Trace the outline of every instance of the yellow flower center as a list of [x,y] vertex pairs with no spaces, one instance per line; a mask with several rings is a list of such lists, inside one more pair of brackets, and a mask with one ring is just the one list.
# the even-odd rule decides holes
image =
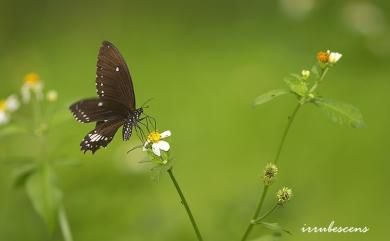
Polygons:
[[30,73],[26,75],[25,74],[24,80],[26,84],[30,86],[34,86],[38,84],[39,84],[40,80],[39,75],[35,73]]
[[5,100],[0,100],[0,111],[5,111],[7,107],[7,104]]
[[148,136],[147,138],[149,142],[151,142],[155,143],[159,141],[160,141],[161,137],[161,134],[159,132],[155,131],[153,132],[151,132]]

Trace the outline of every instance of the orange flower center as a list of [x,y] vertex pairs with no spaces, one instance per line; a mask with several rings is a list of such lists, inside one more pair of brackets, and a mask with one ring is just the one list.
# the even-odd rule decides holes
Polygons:
[[320,52],[318,52],[317,55],[317,59],[319,62],[326,63],[329,61],[329,53],[322,51]]

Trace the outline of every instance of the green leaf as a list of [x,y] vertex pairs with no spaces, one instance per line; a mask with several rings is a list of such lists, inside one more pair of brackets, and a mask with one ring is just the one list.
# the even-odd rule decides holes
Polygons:
[[290,93],[288,90],[284,89],[277,89],[268,92],[257,97],[255,99],[253,103],[254,106],[263,104],[274,99],[275,98],[282,95]]
[[27,193],[31,201],[33,206],[36,211],[44,220],[50,233],[53,233],[57,223],[57,218],[58,210],[61,200],[62,196],[61,192],[55,184],[55,179],[53,171],[47,166],[45,166],[40,168],[32,175],[27,179],[26,186]]
[[284,79],[285,82],[289,87],[291,91],[301,96],[305,96],[307,94],[308,90],[308,88],[306,82],[303,80],[297,75],[296,75],[293,74],[288,77]]
[[36,165],[32,163],[31,164],[27,164],[19,167],[15,172],[14,177],[14,187],[17,188],[24,186],[29,177],[36,171]]
[[277,233],[281,233],[284,232],[286,233],[291,234],[291,232],[282,228],[278,223],[272,223],[264,222],[259,223],[266,228]]
[[360,128],[364,127],[365,123],[364,122],[363,117],[359,109],[347,103],[321,98],[316,98],[314,101],[315,104],[324,111],[327,116],[334,122],[340,124],[348,124],[355,128]]

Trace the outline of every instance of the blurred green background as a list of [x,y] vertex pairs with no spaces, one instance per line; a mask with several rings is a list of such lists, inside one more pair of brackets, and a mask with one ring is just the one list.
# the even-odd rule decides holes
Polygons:
[[[102,40],[110,40],[119,48],[130,67],[139,104],[154,96],[148,113],[156,117],[161,130],[170,129],[173,134],[171,141],[176,175],[187,197],[206,240],[238,240],[245,229],[260,194],[262,167],[273,158],[288,115],[295,104],[294,96],[286,96],[255,109],[250,106],[254,97],[269,90],[284,87],[283,76],[311,67],[319,50],[330,49],[343,53],[343,58],[330,72],[320,90],[324,96],[352,103],[362,111],[367,125],[361,130],[333,124],[314,106],[307,105],[298,115],[289,135],[279,163],[280,173],[278,180],[271,188],[271,194],[285,184],[294,190],[294,198],[286,207],[270,216],[268,221],[277,222],[294,234],[285,236],[283,240],[384,240],[389,222],[389,135],[390,111],[389,94],[390,56],[389,1],[322,1],[306,0],[248,1],[127,1],[123,0],[101,1],[5,1],[0,2],[0,94],[2,98],[19,91],[24,74],[33,71],[39,73],[48,89],[56,89],[60,96],[58,106],[64,108],[73,101],[95,95],[95,70],[97,52]],[[70,119],[52,133],[52,145],[58,147],[59,154],[82,160],[79,166],[58,166],[59,182],[65,194],[64,200],[75,241],[176,240],[195,240],[188,218],[167,175],[162,175],[159,183],[151,181],[152,174],[144,165],[136,163],[143,157],[139,151],[127,156],[125,152],[137,143],[137,137],[122,143],[119,134],[106,150],[100,150],[95,155],[79,153],[79,141],[94,125],[82,125]],[[44,223],[34,211],[24,191],[12,188],[11,167],[0,165],[0,241],[36,241],[49,240]],[[307,234],[300,231],[302,225],[327,226],[333,220],[340,226],[369,226],[370,232],[363,234]],[[0,152],[3,157],[14,153],[24,154],[34,147],[34,141],[17,136],[0,140]],[[252,238],[269,232],[257,226]],[[274,195],[268,195],[266,208],[274,204]],[[63,240],[58,230],[52,240]]]

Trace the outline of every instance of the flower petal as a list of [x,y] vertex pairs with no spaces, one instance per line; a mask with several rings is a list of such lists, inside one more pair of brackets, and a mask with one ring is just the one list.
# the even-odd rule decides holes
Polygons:
[[329,62],[333,64],[337,62],[342,56],[342,54],[337,52],[331,52],[329,56]]
[[159,145],[157,143],[153,143],[152,146],[152,150],[155,155],[160,156],[161,156]]
[[9,118],[7,114],[8,113],[3,112],[5,111],[0,111],[0,125],[2,124],[6,124],[9,120]]
[[145,141],[145,142],[143,146],[143,150],[142,148],[143,151],[147,151],[147,146],[149,145],[150,141],[149,140]]
[[24,103],[28,103],[29,102],[31,98],[30,87],[26,84],[24,84],[21,89],[22,98]]
[[20,105],[19,101],[16,96],[17,95],[12,95],[8,97],[6,101],[7,110],[11,112],[12,112],[18,109]]
[[165,138],[171,136],[171,131],[167,130],[168,131],[165,131],[160,134],[161,138]]
[[158,145],[159,149],[163,150],[164,151],[168,151],[170,148],[170,146],[168,142],[162,140],[156,143]]

